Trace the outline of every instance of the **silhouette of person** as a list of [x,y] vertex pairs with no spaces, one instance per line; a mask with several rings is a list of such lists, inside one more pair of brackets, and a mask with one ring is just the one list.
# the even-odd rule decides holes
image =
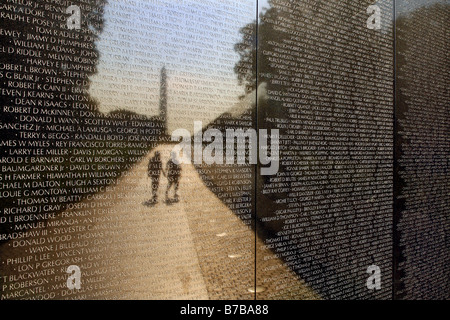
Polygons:
[[172,152],[169,160],[166,166],[167,178],[169,183],[168,184],[166,192],[166,202],[172,201],[169,198],[169,193],[171,188],[173,187],[174,189],[174,202],[178,202],[179,200],[178,190],[179,188],[179,184],[181,176],[181,172],[182,170],[178,160],[177,161],[177,156],[176,152]]
[[161,172],[163,171],[163,167],[161,159],[161,155],[159,151],[156,151],[154,157],[150,159],[148,166],[148,176],[151,178],[152,182],[152,196],[151,203],[157,203],[157,193],[159,188],[160,178]]

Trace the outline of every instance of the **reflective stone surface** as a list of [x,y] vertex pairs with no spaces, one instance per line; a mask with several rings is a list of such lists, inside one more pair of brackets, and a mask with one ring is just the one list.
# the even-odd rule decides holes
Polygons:
[[217,0],[155,1],[133,0],[62,1],[10,1],[0,4],[0,166],[0,299],[118,299],[186,300],[430,299],[448,299],[449,127],[448,1],[407,1]]

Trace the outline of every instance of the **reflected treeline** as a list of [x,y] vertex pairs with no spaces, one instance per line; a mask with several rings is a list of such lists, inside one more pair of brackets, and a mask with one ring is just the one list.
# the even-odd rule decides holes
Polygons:
[[[241,58],[235,69],[241,84],[245,85],[248,95],[258,96],[258,104],[247,101],[247,114],[252,115],[257,129],[280,129],[280,170],[277,176],[253,176],[256,186],[256,197],[251,204],[255,204],[257,232],[282,260],[325,299],[368,298],[388,299],[392,296],[388,278],[392,273],[392,182],[393,48],[392,32],[367,29],[367,7],[375,1],[314,1],[299,1],[295,2],[269,1],[269,9],[261,14],[256,35],[256,24],[247,25],[242,30],[242,40],[235,48]],[[366,289],[367,268],[374,263],[382,268],[385,282],[382,290],[377,292]],[[232,117],[225,115],[210,125],[222,131],[242,117],[239,113]],[[206,180],[218,180],[225,166],[217,166],[212,170],[206,170]],[[384,23],[391,24],[392,4],[382,6]],[[218,193],[221,200],[235,197],[234,192]],[[264,270],[257,270],[260,278],[264,278]]]
[[[220,130],[224,137],[222,142],[225,149],[223,164],[196,164],[195,166],[205,183],[218,197],[221,201],[225,204],[249,227],[254,228],[256,216],[255,207],[257,199],[256,194],[255,166],[249,163],[249,143],[246,139],[244,155],[238,146],[236,137],[233,150],[234,154],[235,164],[227,164],[226,155],[232,150],[227,148],[226,134],[226,130],[234,130],[234,132],[253,130],[256,126],[255,100],[253,99],[255,92],[253,92],[240,102],[238,106],[232,111],[224,114],[203,128],[203,134],[210,129]],[[245,157],[245,164],[238,164],[238,157]],[[203,142],[204,147],[207,145]]]
[[396,185],[395,192],[395,290],[395,299],[422,299],[439,300],[448,298],[449,286],[449,240],[448,235],[450,230],[449,215],[449,169],[448,164],[450,146],[449,139],[449,57],[448,53],[449,41],[448,33],[449,27],[450,5],[442,3],[424,7],[402,14],[397,18],[396,29],[396,57],[397,63],[396,86],[396,116],[396,138],[395,151],[396,155],[395,174]]
[[[2,45],[8,49],[0,54],[3,72],[1,82],[4,94],[0,97],[2,122],[1,135],[2,141],[1,150],[3,174],[12,176],[18,184],[3,188],[1,203],[3,217],[14,208],[14,217],[26,216],[32,213],[55,213],[65,209],[66,203],[77,202],[89,194],[99,192],[106,186],[112,184],[134,163],[140,160],[158,142],[164,125],[159,117],[149,117],[119,110],[106,115],[99,112],[98,103],[89,96],[90,77],[96,73],[100,54],[95,43],[104,27],[103,9],[107,1],[103,0],[88,2],[75,0],[70,3],[81,8],[81,29],[69,30],[66,21],[71,15],[62,1],[48,6],[41,1],[27,1],[26,5],[11,3],[4,9],[10,19],[0,19],[0,29],[16,31],[2,37]],[[0,223],[0,233],[8,233],[26,230],[31,224],[23,223]]]

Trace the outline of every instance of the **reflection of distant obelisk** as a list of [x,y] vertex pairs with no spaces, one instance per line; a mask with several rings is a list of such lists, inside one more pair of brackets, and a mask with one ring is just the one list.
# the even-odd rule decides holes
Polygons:
[[162,134],[164,135],[162,136],[167,136],[168,132],[168,122],[167,115],[168,117],[167,108],[167,104],[168,100],[167,93],[167,72],[165,67],[164,66],[161,70],[161,74],[160,95],[160,118],[164,125],[162,130],[163,130]]

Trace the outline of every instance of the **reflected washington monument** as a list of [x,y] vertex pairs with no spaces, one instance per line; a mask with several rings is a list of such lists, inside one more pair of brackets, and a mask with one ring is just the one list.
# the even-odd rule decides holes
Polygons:
[[[440,41],[448,25],[449,6],[425,8],[397,20],[397,67],[393,63],[394,48],[391,33],[367,28],[367,7],[377,2],[385,22],[394,22],[394,0],[295,1],[266,0],[258,22],[255,13],[259,2],[227,0],[213,1],[73,0],[89,17],[83,17],[81,30],[70,30],[50,19],[41,2],[53,2],[57,19],[65,21],[65,2],[45,0],[12,1],[0,6],[0,79],[1,129],[0,152],[0,299],[149,299],[153,300],[390,299],[393,292],[430,299],[448,294],[448,184],[448,92],[447,41]],[[269,162],[275,152],[282,160],[275,175],[258,174],[265,164],[200,161],[181,162],[181,180],[149,176],[149,159],[159,158],[158,165],[169,163],[175,146],[170,137],[173,129],[192,125],[198,140],[190,134],[186,140],[201,152],[224,158],[212,145],[231,145],[227,154],[247,160],[257,153]],[[270,149],[248,143],[241,151],[219,133],[244,130],[279,131]],[[368,265],[382,271],[382,288],[367,287]],[[417,212],[406,211],[393,218],[392,194],[402,191],[397,206],[417,205]],[[72,266],[81,271],[80,287],[75,290],[66,284]],[[176,201],[148,203],[149,196],[162,198],[171,185],[175,186]],[[397,112],[404,136],[399,135],[399,147],[392,145],[396,134],[391,117]],[[397,111],[392,88],[395,66],[399,70]],[[30,24],[27,6],[43,17]],[[392,180],[395,167],[405,171],[399,173],[400,184]],[[425,57],[430,59],[418,68],[415,62]],[[439,79],[439,91],[427,90]],[[417,69],[424,79],[419,86]],[[400,228],[392,240],[394,226]]]
[[163,123],[162,134],[163,137],[167,137],[169,133],[168,132],[168,93],[167,80],[168,80],[166,67],[165,66],[161,68],[160,83],[160,101],[159,105],[160,109],[160,119]]

